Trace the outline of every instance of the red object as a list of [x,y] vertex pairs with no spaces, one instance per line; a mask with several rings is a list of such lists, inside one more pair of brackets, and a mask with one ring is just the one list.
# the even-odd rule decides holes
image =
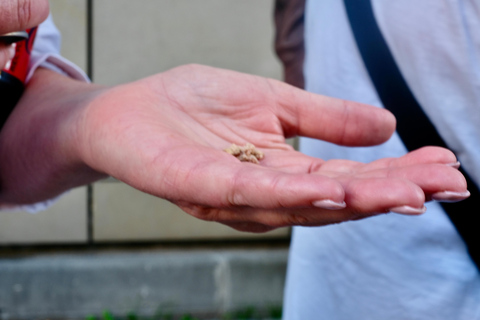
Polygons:
[[6,67],[1,71],[7,73],[21,81],[23,83],[25,83],[26,78],[28,70],[28,66],[33,45],[37,30],[37,27],[35,27],[30,29],[26,30],[29,35],[28,39],[18,42],[14,44],[16,51],[15,55],[13,59],[7,63]]
[[0,128],[3,126],[12,111],[20,99],[23,93],[25,85],[25,81],[27,76],[29,63],[37,28],[37,27],[27,30],[29,37],[25,40],[20,41],[14,44],[16,51],[14,58],[10,60],[0,74]]

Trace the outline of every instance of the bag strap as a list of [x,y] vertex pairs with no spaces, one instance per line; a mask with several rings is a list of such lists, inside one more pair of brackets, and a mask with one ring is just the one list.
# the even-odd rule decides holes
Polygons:
[[[346,10],[357,45],[369,75],[385,108],[391,111],[397,119],[397,131],[406,147],[410,151],[429,145],[433,145],[448,148],[446,144],[417,101],[401,73],[376,22],[370,0],[344,0]],[[465,200],[454,204],[442,202],[441,205],[465,242],[469,253],[478,268],[480,267],[480,238],[477,227],[473,220],[474,210],[480,208],[480,193],[478,187],[464,170],[460,168],[461,173],[465,176],[471,196]]]

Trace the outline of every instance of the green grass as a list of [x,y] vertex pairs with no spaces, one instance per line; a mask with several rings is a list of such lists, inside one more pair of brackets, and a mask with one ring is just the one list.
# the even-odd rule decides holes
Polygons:
[[[180,316],[176,316],[170,312],[163,312],[162,310],[158,310],[155,314],[149,317],[147,316],[139,316],[134,311],[130,312],[125,315],[115,315],[107,309],[100,316],[90,315],[86,316],[84,320],[198,320],[213,319],[211,318],[198,318],[190,314],[185,314]],[[282,313],[282,308],[277,306],[273,306],[264,311],[254,307],[248,307],[235,311],[226,313],[214,319],[222,320],[248,320],[277,319],[281,319]]]

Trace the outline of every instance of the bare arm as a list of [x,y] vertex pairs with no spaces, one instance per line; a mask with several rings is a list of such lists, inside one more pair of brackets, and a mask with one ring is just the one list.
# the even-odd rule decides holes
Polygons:
[[[324,225],[391,211],[408,214],[418,214],[424,211],[424,202],[432,197],[459,200],[467,196],[465,180],[453,165],[457,160],[450,151],[438,148],[425,148],[396,159],[384,159],[368,164],[339,160],[327,162],[300,154],[285,143],[285,137],[302,135],[346,145],[373,145],[387,140],[394,131],[395,121],[391,114],[382,109],[312,94],[277,81],[219,69],[192,65],[177,68],[136,82],[112,88],[106,88],[74,81],[47,70],[38,69],[22,99],[0,134],[0,201],[7,203],[29,203],[49,198],[66,190],[110,175],[140,190],[174,202],[187,212],[201,219],[217,221],[241,230],[262,231],[289,225]],[[259,164],[244,163],[221,150],[233,143],[240,144],[251,142],[266,154]]]

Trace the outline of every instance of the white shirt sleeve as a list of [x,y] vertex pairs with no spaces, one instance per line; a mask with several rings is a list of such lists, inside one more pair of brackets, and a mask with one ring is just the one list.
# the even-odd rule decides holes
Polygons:
[[29,70],[27,77],[27,82],[31,78],[36,69],[41,66],[65,75],[71,78],[82,81],[89,82],[89,79],[85,73],[85,72],[71,62],[60,56],[61,38],[60,33],[54,24],[51,15],[38,28],[32,54],[30,59]]
[[[88,77],[83,70],[66,59],[60,56],[61,36],[59,31],[54,24],[51,15],[38,27],[34,45],[29,64],[29,68],[26,80],[28,82],[31,78],[38,67],[44,67],[79,81],[90,82]],[[26,211],[31,213],[35,213],[44,210],[56,201],[59,197],[31,205],[13,206],[0,204],[0,210],[5,211]]]

